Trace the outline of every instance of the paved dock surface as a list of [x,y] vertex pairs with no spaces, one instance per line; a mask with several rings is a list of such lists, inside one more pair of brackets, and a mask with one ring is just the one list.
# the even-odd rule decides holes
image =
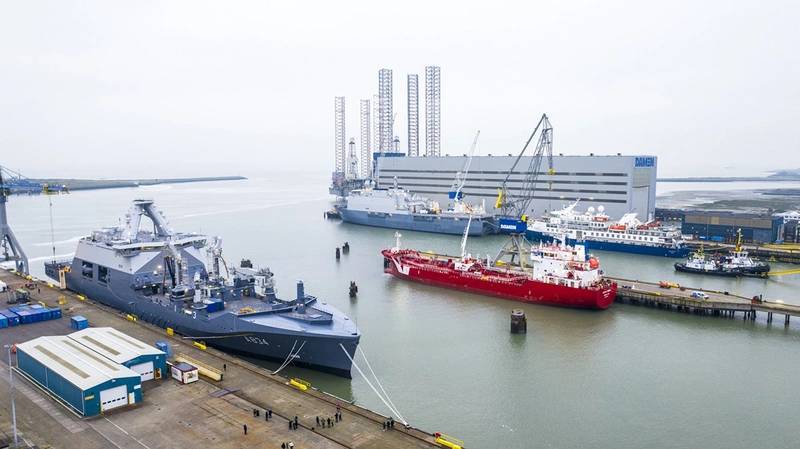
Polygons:
[[[168,340],[175,355],[182,353],[220,370],[227,365],[222,382],[206,380],[183,386],[171,380],[144,382],[144,402],[94,419],[80,419],[46,396],[37,387],[17,376],[17,413],[19,425],[26,437],[43,447],[48,446],[81,449],[108,448],[181,448],[194,447],[239,448],[245,447],[280,448],[282,442],[293,442],[296,448],[379,448],[394,449],[438,447],[430,434],[413,428],[405,429],[397,422],[395,430],[383,431],[382,425],[386,417],[316,390],[302,392],[287,385],[287,379],[241,359],[212,349],[200,350],[178,336],[167,336],[164,330],[142,322],[132,322],[115,310],[81,299],[76,295],[39,283],[31,292],[32,300],[56,307],[60,296],[66,300],[63,319],[23,325],[0,330],[0,345],[25,341],[41,335],[70,334],[69,317],[75,315],[85,316],[93,327],[110,326],[151,344],[158,340]],[[316,427],[316,417],[332,417],[339,406],[344,419],[329,429]],[[7,431],[10,421],[7,394],[3,394],[0,410],[0,431]],[[13,289],[23,285],[23,279],[0,268],[0,278]],[[4,381],[0,381],[0,388],[8,392],[7,364],[3,356]],[[288,421],[298,416],[299,430],[289,430]],[[263,412],[273,410],[273,419],[267,423]],[[253,416],[253,409],[260,409],[259,417]],[[244,436],[244,424],[249,430]]]

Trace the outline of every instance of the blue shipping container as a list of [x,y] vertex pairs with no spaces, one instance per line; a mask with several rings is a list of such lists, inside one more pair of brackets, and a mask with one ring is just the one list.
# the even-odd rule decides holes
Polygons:
[[223,300],[219,299],[211,299],[209,303],[207,304],[206,305],[206,309],[208,313],[212,313],[218,311],[223,310],[224,306]]
[[89,324],[88,319],[82,316],[76,315],[71,318],[70,323],[71,328],[76,330],[80,330],[88,328]]
[[9,327],[10,326],[15,326],[20,324],[19,316],[7,309],[3,309],[5,310],[0,310],[0,314],[1,314],[7,318]]
[[13,311],[19,318],[19,323],[22,324],[28,324],[33,323],[33,319],[30,315],[30,314],[27,310],[23,310],[18,308],[18,309]]
[[8,321],[8,320],[4,315],[0,315],[0,328],[5,328],[9,326]]
[[164,341],[158,341],[155,343],[155,347],[165,353],[167,357],[171,357],[171,348],[168,342]]

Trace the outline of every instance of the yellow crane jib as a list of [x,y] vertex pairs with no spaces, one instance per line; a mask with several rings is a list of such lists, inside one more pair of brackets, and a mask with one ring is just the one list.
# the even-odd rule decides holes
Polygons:
[[498,194],[495,205],[495,208],[498,209],[502,208],[504,198],[502,189],[498,189]]

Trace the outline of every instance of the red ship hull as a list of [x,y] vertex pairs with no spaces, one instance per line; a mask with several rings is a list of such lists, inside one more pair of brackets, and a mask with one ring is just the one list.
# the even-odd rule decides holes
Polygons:
[[616,296],[617,284],[609,281],[604,281],[592,287],[582,288],[541,282],[520,274],[483,268],[473,271],[458,271],[445,261],[427,259],[415,251],[405,250],[394,253],[388,250],[383,250],[384,262],[384,272],[405,280],[436,286],[523,302],[573,308],[594,309],[607,309],[613,302]]

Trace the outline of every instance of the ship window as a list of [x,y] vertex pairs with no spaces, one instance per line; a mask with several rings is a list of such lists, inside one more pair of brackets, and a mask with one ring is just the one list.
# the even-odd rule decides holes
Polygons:
[[108,268],[103,266],[98,266],[98,280],[103,283],[107,283],[108,281],[109,274],[108,272]]
[[87,278],[93,278],[93,264],[85,261],[83,261],[82,264],[82,275]]

